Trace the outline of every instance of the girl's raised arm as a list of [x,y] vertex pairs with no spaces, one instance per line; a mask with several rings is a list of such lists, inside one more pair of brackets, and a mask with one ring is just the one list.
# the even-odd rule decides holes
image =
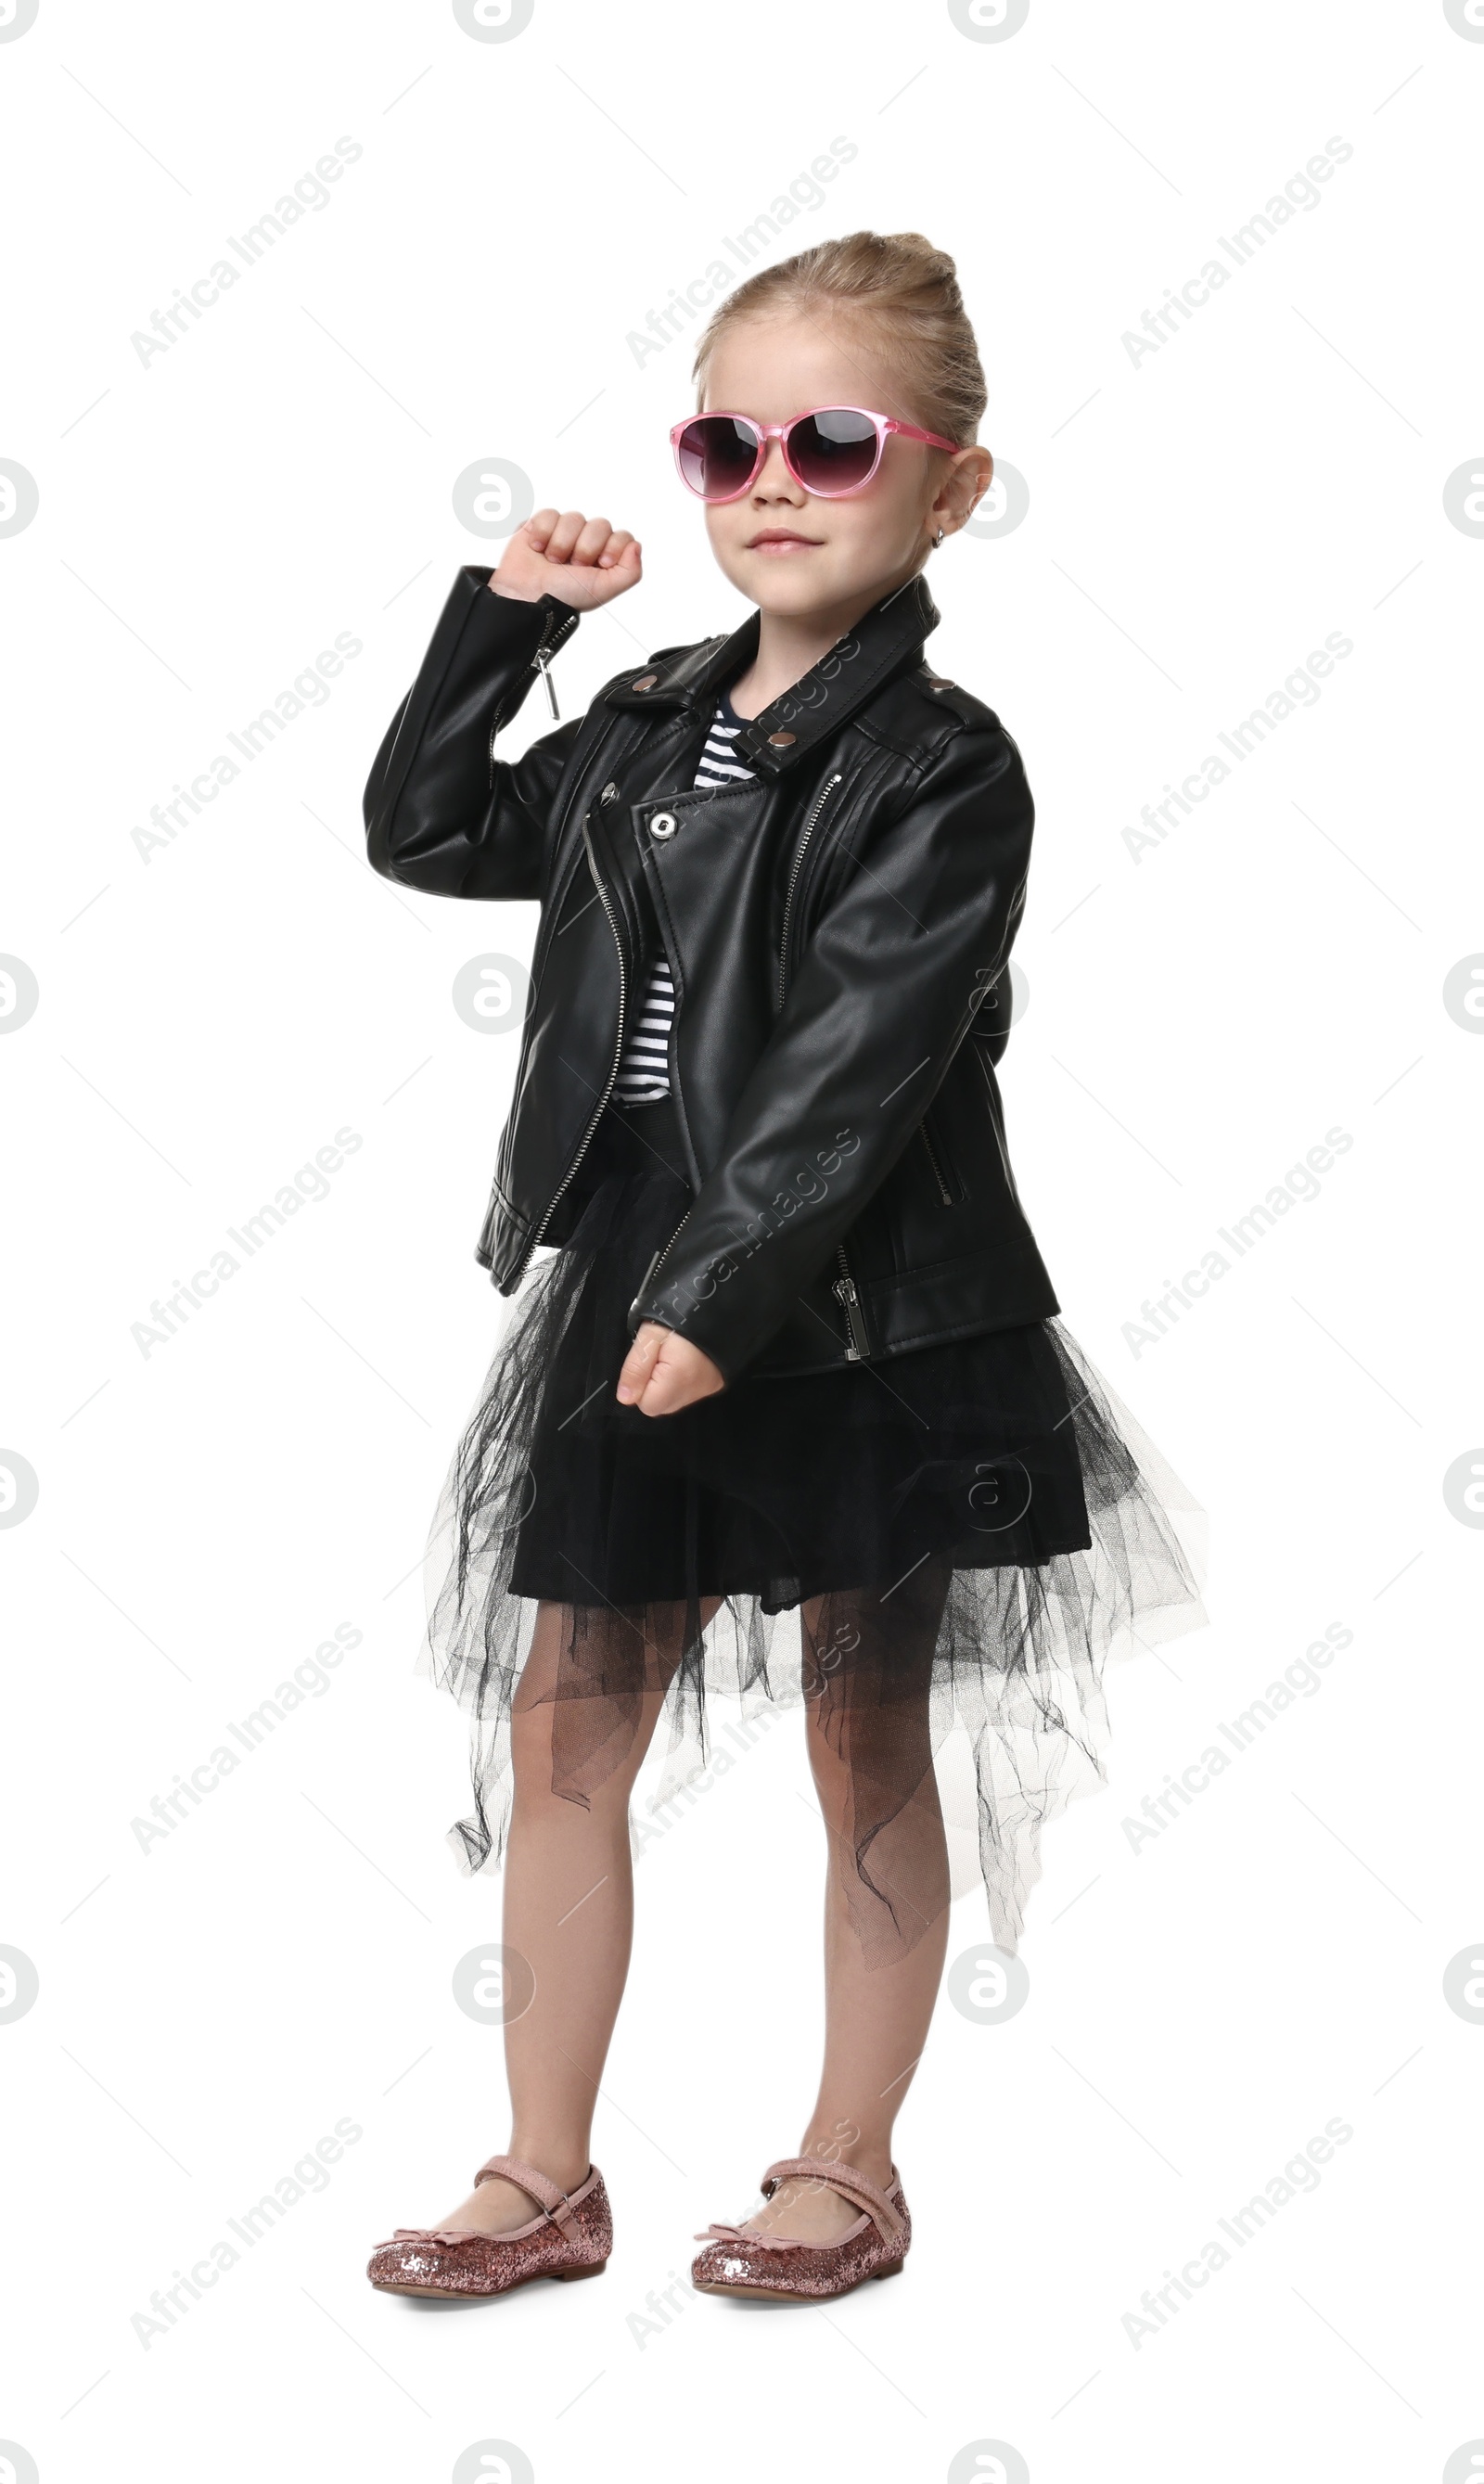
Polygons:
[[568,720],[511,764],[494,758],[494,738],[520,707],[539,672],[577,627],[580,612],[596,608],[639,580],[640,548],[630,533],[616,533],[606,520],[544,509],[514,533],[497,572],[466,566],[454,582],[415,682],[386,734],[365,787],[364,809],[369,861],[388,878],[441,895],[481,899],[540,898],[546,822],[581,719]]

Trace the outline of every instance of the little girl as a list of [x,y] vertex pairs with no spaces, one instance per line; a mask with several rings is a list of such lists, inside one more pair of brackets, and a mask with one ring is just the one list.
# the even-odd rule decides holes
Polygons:
[[444,896],[540,904],[520,1062],[477,1256],[516,1305],[446,1482],[430,1547],[430,1623],[421,1663],[473,1716],[475,1811],[452,1835],[467,1870],[501,1860],[511,2138],[440,2227],[397,2229],[367,2271],[384,2290],[475,2297],[604,2268],[612,2215],[588,2140],[632,1939],[630,1793],[662,1711],[671,1730],[663,1799],[707,1754],[711,1696],[799,1706],[827,1839],[824,2062],[799,2152],[769,2167],[758,2214],[709,2229],[691,2274],[698,2288],[806,2302],[900,2271],[911,2233],[891,2130],[925,2042],[945,1956],[951,1898],[982,1873],[996,1940],[1013,1951],[1045,1821],[1104,1778],[1103,1666],[1112,1647],[1202,1621],[1198,1577],[1174,1528],[1189,1498],[1070,1338],[1014,1185],[995,1071],[1011,1024],[1007,958],[1024,902],[1033,812],[1018,750],[991,710],[923,659],[938,615],[922,576],[931,550],[964,526],[990,482],[984,376],[951,260],[919,236],[854,233],[757,273],[721,303],[698,343],[698,412],[671,432],[679,476],[703,506],[713,554],[753,610],[731,634],[658,650],[512,764],[494,740],[583,614],[639,582],[640,545],[604,519],[544,509],[513,533],[497,571],[463,570],[365,791],[369,859],[391,879]]

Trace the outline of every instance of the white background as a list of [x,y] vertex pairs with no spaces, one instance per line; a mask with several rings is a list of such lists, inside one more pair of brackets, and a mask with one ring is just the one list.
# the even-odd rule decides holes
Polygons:
[[[475,40],[447,5],[41,6],[0,53],[9,373],[0,451],[36,478],[38,514],[0,545],[10,742],[4,948],[37,977],[40,1005],[7,1039],[10,1330],[0,1444],[40,1479],[35,1511],[0,1537],[8,1610],[1,1941],[35,1963],[40,1997],[0,2030],[8,2139],[0,2439],[54,2478],[447,2477],[476,2443],[513,2444],[536,2477],[1008,2476],[1059,2479],[1434,2478],[1484,2427],[1477,2354],[1479,2021],[1447,2006],[1444,1971],[1484,1934],[1477,1837],[1479,1533],[1444,1503],[1444,1474],[1482,1441],[1472,1203],[1481,1046],[1443,1004],[1448,970],[1484,948],[1476,872],[1476,617],[1484,544],[1444,513],[1446,480],[1480,451],[1477,239],[1483,44],[1459,7],[1273,0],[1231,11],[1039,0],[1007,40],[973,40],[944,8],[548,4],[509,41]],[[920,230],[955,254],[990,384],[984,438],[1030,485],[1024,523],[933,557],[934,662],[996,706],[1026,753],[1039,826],[1018,961],[1031,993],[1002,1073],[1018,1178],[1070,1327],[1211,1514],[1210,1629],[1112,1673],[1114,1785],[1055,1828],[1024,1937],[1027,2006],[988,2027],[943,2004],[898,2136],[918,2235],[905,2282],[791,2318],[662,2289],[802,2130],[816,2076],[822,1838],[787,1718],[641,1858],[638,1953],[594,2139],[620,2218],[605,2281],[452,2314],[370,2293],[369,2245],[445,2212],[506,2128],[499,2037],[454,2006],[453,1965],[499,1931],[499,1877],[462,1880],[443,1838],[466,1799],[464,1720],[416,1678],[423,1531],[501,1309],[472,1257],[516,1050],[455,1015],[449,987],[472,956],[529,953],[531,908],[466,908],[394,891],[364,863],[360,789],[459,564],[499,558],[452,512],[454,478],[493,456],[643,539],[643,585],[581,628],[555,666],[564,716],[618,666],[742,618],[669,463],[666,427],[693,403],[686,336],[638,363],[628,339],[840,136],[856,154],[753,262],[858,227]],[[362,148],[329,197],[148,367],[129,339],[343,136]],[[362,642],[329,694],[148,860],[130,833],[343,632]],[[1121,833],[1335,632],[1354,650],[1202,808],[1136,862]],[[328,1187],[164,1344],[142,1353],[132,1328],[344,1126],[363,1140]],[[1335,136],[1352,157],[1169,342],[1135,365],[1120,339]],[[343,1623],[362,1642],[256,1754],[145,1852],[130,1825]],[[1225,1774],[1136,1852],[1123,1824],[1334,1622],[1352,1643]],[[1206,1297],[1136,1354],[1124,1327],[1336,1125],[1353,1146]],[[1229,2265],[1136,2342],[1124,2319],[1333,2119],[1354,2134]],[[132,2321],[342,2119],[362,2135],[275,2229],[146,2343]],[[956,1912],[951,1958],[986,1940],[976,1894]],[[532,698],[504,747],[549,728]]]

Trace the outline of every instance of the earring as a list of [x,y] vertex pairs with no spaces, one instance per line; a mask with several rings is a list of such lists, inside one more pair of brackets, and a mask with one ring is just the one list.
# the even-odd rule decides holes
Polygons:
[[939,526],[932,539],[933,548],[940,546],[944,539],[944,529]]

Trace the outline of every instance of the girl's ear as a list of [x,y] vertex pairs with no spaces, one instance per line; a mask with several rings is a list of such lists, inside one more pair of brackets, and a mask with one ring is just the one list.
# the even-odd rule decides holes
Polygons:
[[988,449],[975,443],[971,447],[958,452],[944,478],[943,485],[934,505],[934,516],[956,527],[967,522],[991,484],[995,462]]

